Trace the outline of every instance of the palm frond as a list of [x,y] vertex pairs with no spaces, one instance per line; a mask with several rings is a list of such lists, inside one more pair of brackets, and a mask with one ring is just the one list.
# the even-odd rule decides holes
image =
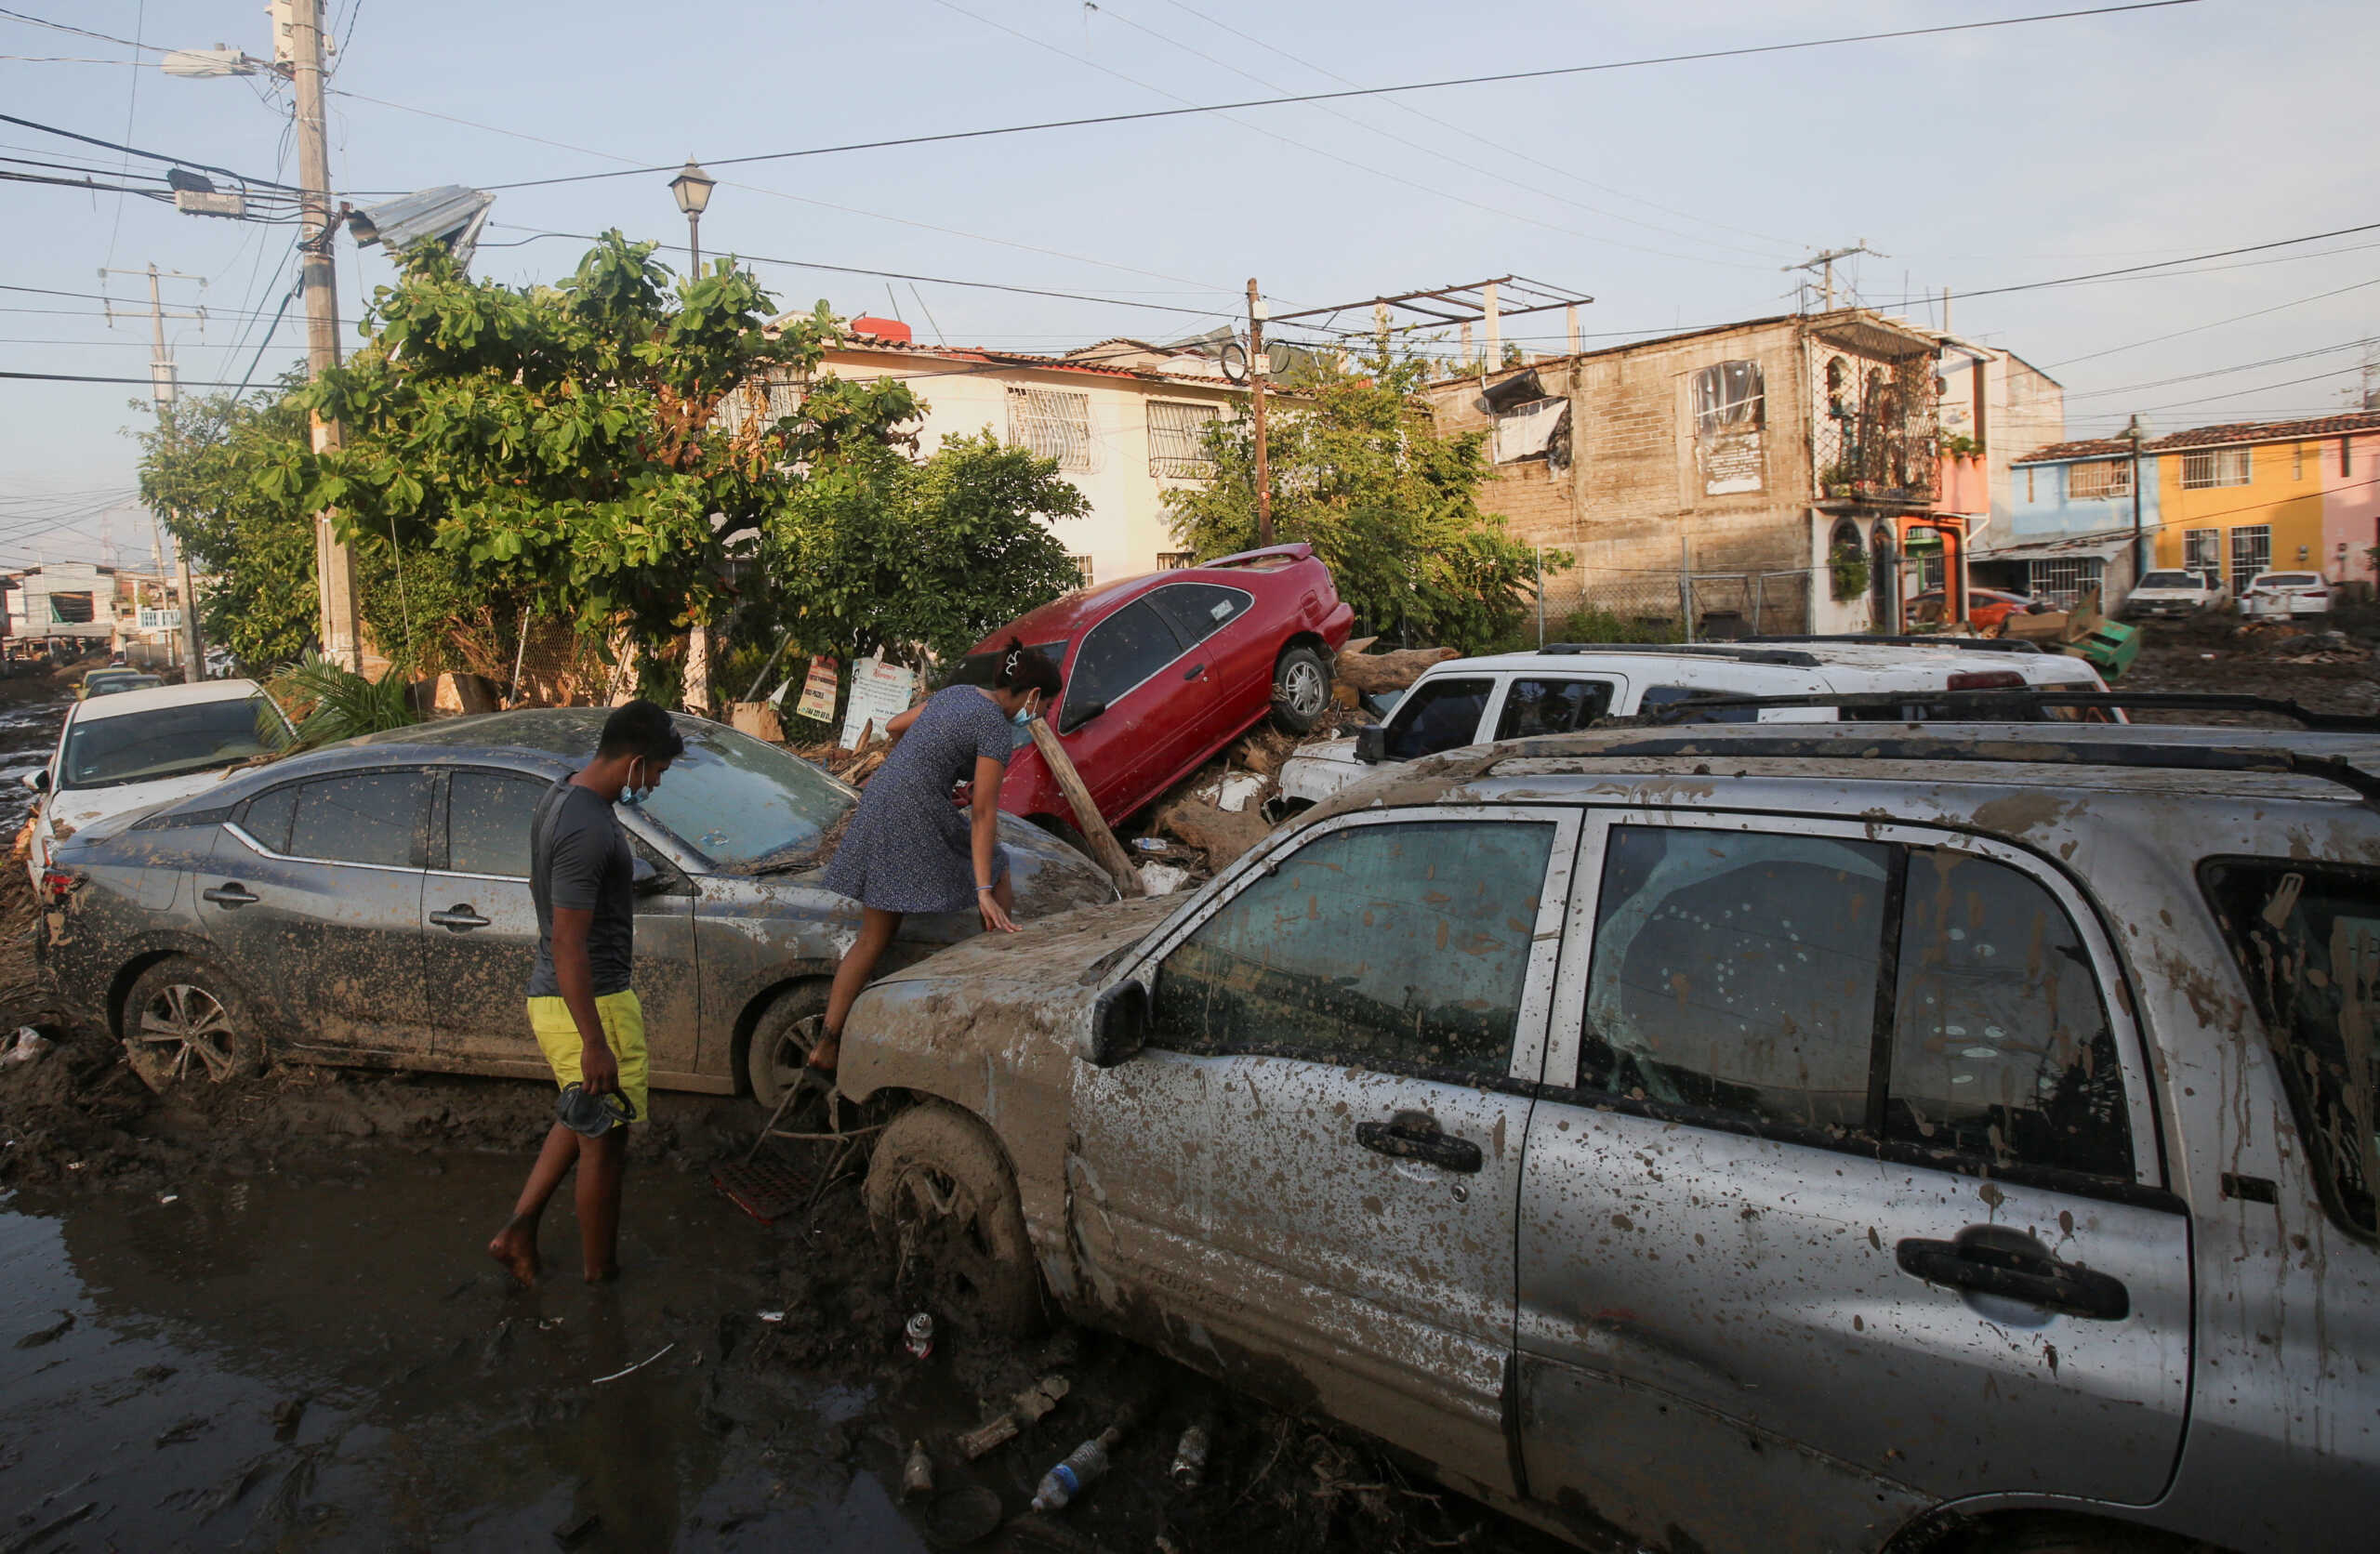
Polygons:
[[418,720],[403,677],[392,673],[375,682],[320,654],[314,653],[278,671],[264,687],[287,716],[297,731],[292,748],[310,748],[364,734],[407,726]]

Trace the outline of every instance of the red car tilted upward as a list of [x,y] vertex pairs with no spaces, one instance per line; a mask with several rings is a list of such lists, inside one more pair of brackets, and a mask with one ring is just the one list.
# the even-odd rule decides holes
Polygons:
[[[966,657],[955,680],[988,683],[1000,649],[1013,637],[1059,663],[1064,680],[1062,699],[1047,716],[1104,818],[1115,823],[1144,807],[1270,714],[1289,732],[1305,732],[1318,721],[1329,704],[1331,659],[1350,636],[1354,612],[1338,596],[1329,572],[1305,544],[1244,552],[1195,567],[1145,575],[1068,595],[996,631]],[[1072,825],[1071,810],[1038,749],[1023,744],[1012,758],[1001,788],[1001,808],[1027,818]]]

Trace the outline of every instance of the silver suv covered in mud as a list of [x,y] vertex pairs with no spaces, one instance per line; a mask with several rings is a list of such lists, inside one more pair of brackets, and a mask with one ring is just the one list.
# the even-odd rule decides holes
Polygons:
[[2380,994],[2380,737],[2201,727],[1766,724],[1595,732],[1469,749],[1386,771],[1309,812],[1192,897],[1099,907],[947,951],[870,989],[849,1022],[843,1087],[917,1099],[882,1137],[867,1184],[870,1212],[931,1270],[930,1291],[954,1317],[1022,1324],[1049,1304],[1288,1404],[1323,1410],[1423,1459],[1441,1480],[1580,1541],[1686,1549],[2302,1549],[2367,1546],[2380,1480],[2380,1259],[2373,1036]]

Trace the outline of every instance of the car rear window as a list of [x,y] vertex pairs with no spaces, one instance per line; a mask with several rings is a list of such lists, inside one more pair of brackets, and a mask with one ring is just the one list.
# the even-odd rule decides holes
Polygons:
[[2374,1054],[2374,1024],[2380,1024],[2380,870],[2270,859],[2221,859],[2202,864],[2201,882],[2268,1029],[2284,1059],[2280,1066],[2296,1123],[2320,1186],[2327,1212],[2344,1228],[2370,1238],[2380,1233],[2380,1060]]
[[2255,586],[2304,586],[2316,585],[2321,581],[2318,574],[2304,573],[2268,573],[2257,580]]

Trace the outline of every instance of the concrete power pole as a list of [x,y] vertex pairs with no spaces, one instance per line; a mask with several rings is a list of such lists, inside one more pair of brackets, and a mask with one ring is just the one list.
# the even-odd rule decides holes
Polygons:
[[[289,40],[301,189],[300,251],[307,313],[310,374],[316,376],[339,363],[338,325],[333,241],[335,235],[324,99],[323,0],[289,0],[292,15]],[[327,510],[315,515],[319,606],[318,628],[324,653],[332,660],[361,674],[364,666],[351,549],[337,539],[332,514]],[[340,446],[339,425],[316,415],[312,422],[312,442],[317,454]]]
[[1266,375],[1263,326],[1268,310],[1261,298],[1257,280],[1250,277],[1247,285],[1250,329],[1249,362],[1254,448],[1254,476],[1259,548],[1274,545],[1274,531],[1269,487],[1264,379]]
[[1781,267],[1784,271],[1818,270],[1821,271],[1822,311],[1833,310],[1835,294],[1833,270],[1835,263],[1842,259],[1862,254],[1879,257],[1890,257],[1868,247],[1863,238],[1852,246],[1822,252],[1799,264]]
[[[164,322],[168,317],[205,320],[204,309],[193,312],[170,311],[163,307],[160,292],[161,273],[152,262],[143,271],[102,270],[100,274],[143,274],[147,278],[152,349],[152,395],[163,436],[170,442],[176,434],[171,414],[178,393],[177,369],[165,337]],[[204,661],[198,628],[196,603],[186,549],[178,546],[182,626],[180,634],[185,679],[194,683],[204,678]],[[152,509],[152,560],[161,589],[166,586],[160,514]]]

